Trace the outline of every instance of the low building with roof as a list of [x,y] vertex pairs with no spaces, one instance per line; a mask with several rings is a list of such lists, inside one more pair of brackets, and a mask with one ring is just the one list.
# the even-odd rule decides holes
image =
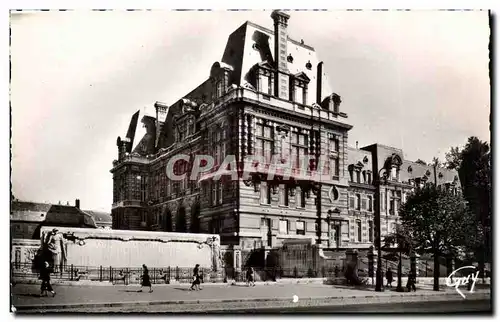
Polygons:
[[10,217],[11,239],[39,239],[41,227],[46,226],[67,227],[90,228],[97,228],[95,221],[93,216],[79,209],[79,201],[78,198],[74,206],[68,205],[64,205],[15,200],[11,202],[11,212]]

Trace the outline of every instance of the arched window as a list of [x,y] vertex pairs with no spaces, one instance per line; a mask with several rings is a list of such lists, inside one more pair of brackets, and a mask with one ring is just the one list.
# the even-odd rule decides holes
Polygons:
[[175,228],[176,232],[185,232],[187,231],[186,222],[186,213],[184,207],[180,207],[177,214],[176,219],[176,226]]

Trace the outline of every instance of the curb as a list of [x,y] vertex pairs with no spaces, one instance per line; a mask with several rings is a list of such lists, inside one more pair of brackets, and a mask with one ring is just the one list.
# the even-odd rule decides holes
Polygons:
[[[85,308],[89,309],[96,308],[109,308],[139,306],[164,305],[197,304],[224,303],[248,303],[271,302],[290,302],[290,297],[285,298],[274,298],[270,299],[261,298],[247,299],[249,298],[237,299],[213,299],[191,300],[145,301],[131,301],[121,302],[99,303],[85,303],[63,304],[45,304],[23,305],[15,306],[16,311],[35,310],[53,310],[68,309]],[[451,296],[458,297],[457,299],[461,299],[460,295],[453,293],[446,292],[444,293],[419,294],[405,293],[383,296],[368,295],[356,296],[341,296],[319,297],[306,297],[299,299],[302,301],[327,300],[364,299],[383,298],[397,299],[412,298],[428,298],[447,297]],[[486,295],[491,296],[491,292],[476,292],[475,295],[479,295],[482,297]]]

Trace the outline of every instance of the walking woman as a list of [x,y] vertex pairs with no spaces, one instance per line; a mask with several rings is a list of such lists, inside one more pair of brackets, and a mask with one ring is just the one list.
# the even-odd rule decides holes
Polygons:
[[46,296],[48,290],[53,296],[53,298],[56,294],[55,291],[54,291],[50,282],[50,275],[51,271],[49,263],[45,260],[40,269],[40,279],[42,280],[41,289],[41,296]]
[[142,287],[149,287],[149,291],[150,293],[153,292],[152,285],[150,279],[149,272],[147,266],[144,264],[142,265],[143,269],[143,273],[142,277],[141,288],[139,292],[142,292]]
[[254,273],[253,268],[249,266],[246,273],[247,285],[250,286],[250,285],[255,286],[254,277]]
[[191,286],[189,290],[194,290],[195,285],[197,288],[197,290],[201,290],[200,284],[201,284],[200,276],[199,271],[199,264],[196,264],[194,269],[193,272],[193,281]]
[[393,274],[391,268],[389,267],[386,273],[387,287],[392,287],[393,278]]

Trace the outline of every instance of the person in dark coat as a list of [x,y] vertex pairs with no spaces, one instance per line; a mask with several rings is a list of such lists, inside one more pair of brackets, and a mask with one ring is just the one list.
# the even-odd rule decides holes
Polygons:
[[51,269],[49,263],[45,260],[43,264],[40,268],[40,279],[42,280],[41,289],[41,296],[46,296],[48,290],[53,296],[53,298],[56,294],[56,292],[54,291],[50,282],[50,277]]
[[150,279],[149,272],[147,267],[144,263],[143,265],[143,272],[141,286],[141,290],[138,292],[142,292],[142,287],[149,287],[149,291],[150,293],[153,292],[152,285]]
[[254,278],[253,274],[254,274],[253,268],[249,266],[246,272],[246,276],[247,284],[249,287],[250,285],[255,286]]
[[414,272],[410,270],[410,271],[408,274],[407,287],[409,292],[413,291],[416,292],[416,285],[415,287],[416,280],[416,276]]
[[387,286],[390,287],[392,287],[393,278],[393,274],[391,268],[389,267],[386,273]]
[[201,285],[201,280],[199,270],[199,264],[196,264],[194,269],[193,272],[193,281],[191,286],[189,290],[194,290],[196,286],[197,290],[201,290],[200,283]]

